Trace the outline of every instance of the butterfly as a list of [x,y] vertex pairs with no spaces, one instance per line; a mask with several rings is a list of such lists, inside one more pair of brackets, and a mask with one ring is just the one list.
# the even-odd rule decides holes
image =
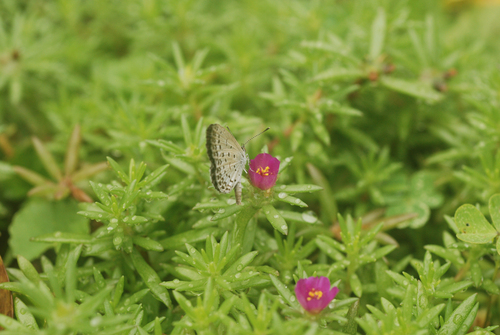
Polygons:
[[212,124],[207,128],[206,135],[206,143],[207,153],[211,163],[210,172],[211,181],[217,191],[221,193],[228,194],[234,187],[236,202],[240,206],[242,193],[241,180],[242,174],[249,159],[245,149],[245,146],[250,140],[268,130],[269,128],[251,138],[241,146],[229,130],[218,124]]
[[207,153],[211,163],[210,172],[211,181],[217,191],[221,193],[228,193],[235,187],[235,196],[237,205],[241,204],[241,193],[242,195],[241,179],[242,173],[245,169],[246,164],[249,159],[245,149],[244,145],[240,145],[230,131],[218,124],[212,124],[207,128],[206,135],[206,143]]

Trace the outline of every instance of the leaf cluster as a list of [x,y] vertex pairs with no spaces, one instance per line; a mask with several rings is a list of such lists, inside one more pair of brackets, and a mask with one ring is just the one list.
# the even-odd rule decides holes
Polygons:
[[[14,294],[15,317],[0,315],[1,334],[335,334],[500,334],[500,273],[500,137],[499,7],[496,1],[402,1],[398,0],[322,1],[283,0],[229,1],[192,0],[188,1],[49,1],[3,0],[0,4],[0,248],[11,282],[0,282],[0,293]],[[243,205],[236,205],[232,195],[218,194],[211,185],[205,146],[206,127],[214,122],[228,127],[241,144],[267,127],[272,128],[245,146],[250,159],[264,151],[281,160],[278,184],[266,191],[253,187],[243,172]],[[293,291],[298,279],[325,275],[341,292],[320,314],[310,314],[300,305]]]

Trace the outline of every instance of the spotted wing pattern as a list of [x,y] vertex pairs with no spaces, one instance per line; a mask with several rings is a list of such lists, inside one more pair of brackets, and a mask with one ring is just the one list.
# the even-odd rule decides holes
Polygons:
[[[229,193],[234,187],[240,183],[242,174],[247,161],[247,156],[244,148],[236,140],[229,130],[217,124],[211,124],[208,128],[206,134],[206,141],[207,153],[211,162],[210,173],[212,183],[217,191],[224,193]],[[240,190],[240,197],[236,194],[237,203],[241,203],[241,188]]]

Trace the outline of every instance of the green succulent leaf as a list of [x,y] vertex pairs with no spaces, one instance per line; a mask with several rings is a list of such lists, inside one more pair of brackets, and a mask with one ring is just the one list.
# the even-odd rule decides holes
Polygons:
[[498,234],[491,224],[487,221],[482,213],[475,207],[469,204],[465,204],[458,208],[455,214],[455,220],[457,227],[460,232],[457,236],[459,239],[465,242],[482,244],[491,242]]
[[267,205],[262,207],[262,210],[268,220],[276,230],[277,230],[284,235],[288,235],[288,226],[285,220],[272,205]]

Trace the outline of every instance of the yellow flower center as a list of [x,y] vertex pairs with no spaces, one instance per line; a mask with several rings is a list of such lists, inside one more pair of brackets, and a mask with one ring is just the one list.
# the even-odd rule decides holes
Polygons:
[[264,176],[269,176],[270,174],[269,169],[270,169],[268,165],[266,168],[263,168],[259,167],[256,172],[256,173],[261,175]]
[[313,299],[320,300],[323,294],[323,292],[321,291],[316,291],[315,288],[312,288],[309,292],[308,294],[307,301],[311,301]]

